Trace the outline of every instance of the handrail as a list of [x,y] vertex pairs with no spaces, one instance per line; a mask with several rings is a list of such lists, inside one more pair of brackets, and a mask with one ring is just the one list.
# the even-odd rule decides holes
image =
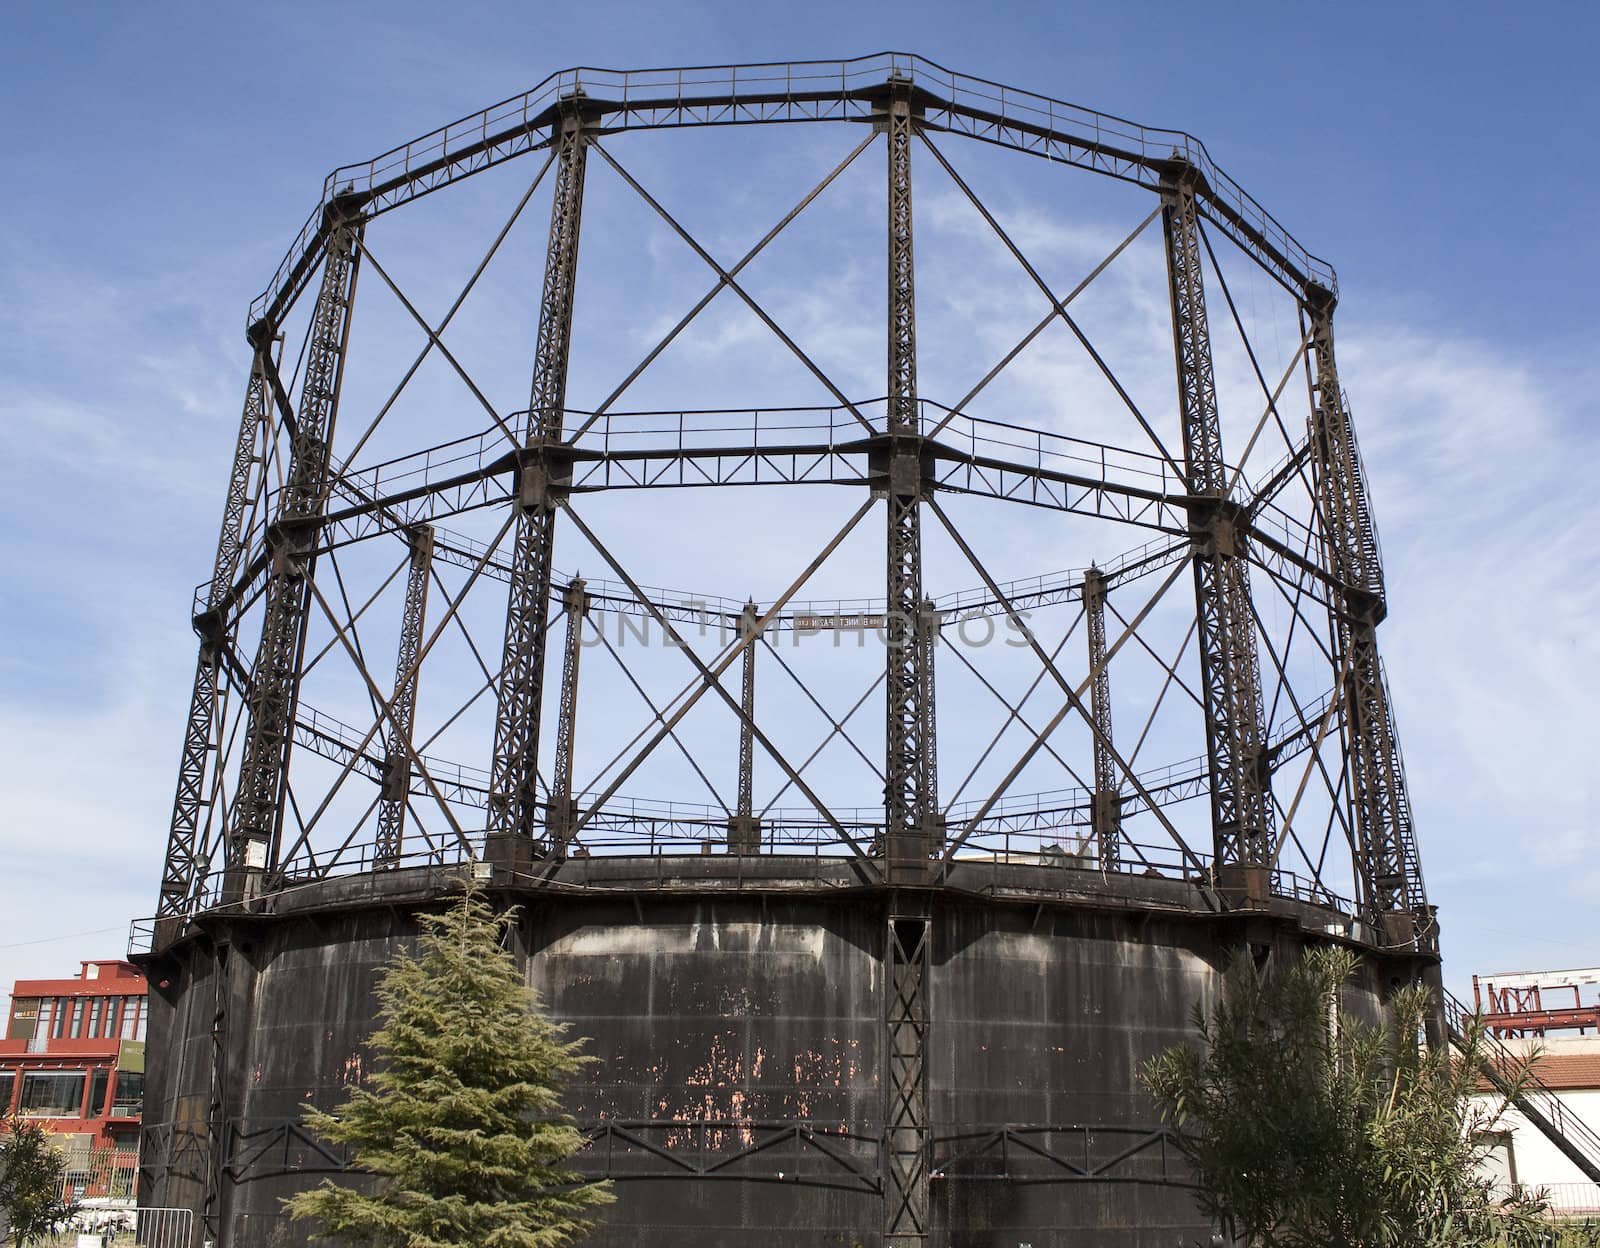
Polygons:
[[[1600,1136],[1531,1070],[1527,1090],[1512,1097],[1512,1104],[1592,1181],[1600,1182]],[[1484,1029],[1483,1038],[1488,1057],[1481,1064],[1482,1072],[1501,1093],[1511,1092],[1507,1073],[1523,1060],[1498,1037]],[[1446,989],[1441,1000],[1450,1041],[1459,1049],[1463,1048],[1468,1024],[1475,1013]]]
[[249,322],[276,321],[308,282],[326,238],[328,209],[340,196],[351,196],[369,217],[525,153],[546,147],[556,110],[567,100],[594,116],[601,132],[691,126],[869,119],[876,90],[892,78],[918,86],[926,124],[1153,188],[1174,162],[1188,163],[1201,175],[1201,210],[1271,275],[1291,289],[1321,286],[1337,294],[1337,277],[1331,265],[1308,252],[1268,211],[1215,163],[1202,141],[1182,130],[1154,127],[951,70],[913,54],[886,52],[847,60],[627,70],[580,67],[557,71],[532,88],[362,162],[338,167],[325,178],[321,197],[285,254],[266,290],[250,305]]

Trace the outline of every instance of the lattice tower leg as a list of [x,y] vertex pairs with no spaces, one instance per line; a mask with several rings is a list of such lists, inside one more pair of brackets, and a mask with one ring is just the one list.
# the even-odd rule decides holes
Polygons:
[[540,806],[537,790],[539,742],[554,538],[554,515],[563,486],[570,481],[570,467],[560,456],[588,139],[582,115],[571,101],[558,120],[556,174],[536,344],[530,406],[521,463],[518,505],[502,669],[498,691],[488,824],[490,836],[531,841],[537,836]]
[[1112,721],[1105,620],[1106,586],[1103,574],[1092,565],[1085,575],[1083,590],[1091,680],[1091,712],[1095,727],[1094,754],[1094,790],[1091,809],[1091,823],[1096,842],[1099,863],[1103,870],[1119,870],[1121,861],[1121,804],[1119,788],[1120,778],[1113,748]]
[[1177,165],[1163,179],[1163,220],[1185,459],[1191,503],[1188,518],[1192,537],[1200,661],[1208,749],[1215,862],[1219,885],[1236,898],[1257,903],[1268,896],[1275,837],[1259,667],[1251,606],[1246,526],[1229,499],[1203,285],[1203,254],[1194,190],[1199,175],[1191,166]]
[[1335,363],[1332,318],[1335,303],[1330,292],[1308,299],[1315,376],[1311,428],[1323,534],[1329,562],[1343,586],[1336,612],[1335,657],[1345,675],[1342,710],[1349,749],[1354,808],[1358,832],[1358,867],[1369,915],[1386,944],[1438,947],[1423,880],[1403,764],[1376,638],[1376,627],[1386,613],[1384,578],[1359,450]]
[[[754,722],[757,654],[759,642],[753,640],[743,653],[741,671],[741,707],[743,714],[740,724],[736,808],[729,825],[728,850],[735,854],[751,854],[760,852],[761,838],[761,825],[754,813],[753,784],[754,750]],[[741,613],[739,625],[741,639],[751,638],[756,630],[758,615],[754,602],[747,602]]]
[[[922,453],[917,403],[911,152],[916,130],[910,88],[891,83],[882,120],[888,138],[888,379],[886,681],[887,696],[885,861],[890,885],[925,883],[928,875],[931,798],[929,767],[933,708],[929,702],[931,640],[925,621],[919,505],[923,486]],[[927,1017],[928,922],[926,912],[906,913],[908,894],[892,893],[886,942],[885,1092],[887,1099],[884,1157],[884,1248],[926,1245],[929,1229],[928,1128],[924,1064]]]
[[429,585],[432,578],[434,531],[430,526],[420,526],[408,534],[411,552],[396,663],[396,670],[373,862],[379,867],[397,866],[403,855],[405,818],[412,774],[411,751],[419,679],[418,662],[422,642]]
[[[254,353],[237,437],[211,582],[206,598],[193,623],[201,640],[184,740],[157,909],[157,920],[179,920],[193,909],[205,868],[200,850],[201,828],[211,812],[207,780],[212,760],[221,748],[218,697],[222,647],[228,630],[216,606],[236,576],[243,546],[245,518],[254,502],[253,488],[258,489],[264,456],[268,398],[263,362],[272,345],[272,335],[263,325],[253,328]],[[156,946],[165,946],[172,934],[170,921],[157,932]]]
[[583,622],[587,614],[589,602],[583,579],[573,579],[564,592],[565,626],[561,680],[559,692],[556,745],[550,792],[549,839],[548,852],[563,859],[577,820],[573,796],[573,768]]
[[337,200],[326,209],[329,234],[321,288],[312,315],[300,405],[290,443],[290,460],[271,534],[272,562],[264,595],[262,632],[248,695],[249,714],[227,847],[224,900],[238,900],[258,892],[264,873],[272,867],[281,830],[301,665],[311,602],[310,582],[328,491],[329,448],[335,425],[359,264],[360,216],[344,212]]

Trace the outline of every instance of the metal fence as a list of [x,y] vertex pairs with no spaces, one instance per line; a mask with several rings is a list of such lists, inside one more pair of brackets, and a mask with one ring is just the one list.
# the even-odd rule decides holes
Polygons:
[[138,1152],[110,1149],[88,1151],[67,1150],[67,1166],[62,1178],[60,1195],[62,1200],[80,1203],[93,1200],[126,1201],[130,1206],[136,1196],[138,1160]]
[[1600,1217],[1600,1182],[1567,1182],[1547,1185],[1544,1189],[1552,1213],[1562,1217],[1576,1217],[1581,1216]]
[[193,1210],[177,1208],[136,1208],[131,1202],[124,1204],[90,1198],[90,1203],[80,1209],[68,1225],[55,1235],[35,1242],[38,1248],[189,1248],[193,1238]]

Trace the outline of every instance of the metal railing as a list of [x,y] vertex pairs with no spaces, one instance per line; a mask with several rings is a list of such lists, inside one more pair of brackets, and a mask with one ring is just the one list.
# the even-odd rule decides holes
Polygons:
[[[886,429],[886,399],[877,398],[849,406],[760,409],[667,410],[593,414],[574,409],[565,414],[578,454],[571,485],[577,491],[663,485],[797,484],[809,481],[868,480],[862,440]],[[918,427],[945,449],[934,470],[940,486],[962,493],[1029,499],[1008,486],[1006,473],[1043,481],[1043,500],[1051,505],[1175,531],[1183,526],[1187,483],[1174,464],[1157,454],[954,412],[933,400],[919,400]],[[334,460],[330,465],[331,504],[324,522],[335,546],[511,500],[515,453],[498,426],[355,470]],[[1267,501],[1252,512],[1251,527],[1275,546],[1312,559],[1317,548],[1307,524]],[[1152,539],[1109,560],[1100,570],[1114,580],[1142,576],[1188,553],[1187,543],[1169,536]],[[502,581],[511,574],[507,558],[494,558],[483,541],[436,526],[436,554]],[[1007,582],[1006,591],[1049,603],[1072,598],[1082,570]],[[686,604],[737,619],[744,604],[716,595],[692,596],[662,587],[645,587],[651,599],[680,612]],[[697,454],[731,456],[734,466],[714,476],[697,469],[670,480],[648,463],[652,456],[686,462]],[[802,614],[872,613],[883,600],[861,597],[794,605],[777,625]],[[260,556],[281,490],[270,490],[241,542],[244,550]],[[975,588],[948,595],[939,610],[1001,609],[987,589]],[[596,580],[590,589],[597,606],[636,607],[626,587]],[[208,608],[212,587],[208,580],[194,587],[191,610],[197,617]],[[816,461],[803,468],[777,466],[785,450],[794,458],[797,448]],[[1254,552],[1263,566],[1279,557],[1264,545]]]
[[1600,1182],[1567,1182],[1543,1185],[1542,1189],[1552,1214],[1565,1217],[1589,1215],[1600,1216]]
[[1152,187],[1171,161],[1185,161],[1203,176],[1202,210],[1274,277],[1295,289],[1314,282],[1338,292],[1333,267],[1313,255],[1214,162],[1202,142],[1181,130],[1154,127],[954,71],[912,54],[889,52],[847,60],[622,71],[587,67],[558,71],[533,88],[360,163],[336,168],[325,180],[321,196],[265,290],[250,306],[250,323],[282,311],[300,292],[323,244],[325,208],[341,195],[355,195],[367,215],[377,215],[454,181],[546,145],[554,106],[563,99],[584,100],[600,115],[601,130],[867,118],[872,110],[871,90],[895,78],[922,88],[927,125]]
[[[730,854],[727,816],[718,808],[667,802],[628,801],[609,806],[584,827],[565,855],[574,860],[607,859],[606,885],[625,883],[660,886],[681,877],[681,859],[716,855],[726,863],[716,878],[759,881],[794,876],[799,862],[845,861],[854,854],[832,825],[814,812],[792,811],[762,820],[760,852]],[[1212,887],[1211,856],[1167,841],[1137,841],[1123,833],[1120,862],[1101,862],[1086,810],[1062,808],[1033,811],[1015,808],[998,816],[992,814],[956,855],[954,865],[986,864],[1071,871],[1073,889],[1100,887],[1114,878],[1164,879],[1204,888]],[[473,829],[465,840],[412,832],[398,856],[380,858],[375,841],[352,843],[323,855],[305,855],[276,875],[275,890],[289,890],[325,879],[409,868],[467,868],[486,860],[485,833]],[[1289,869],[1274,868],[1270,879],[1273,896],[1335,912],[1345,927],[1357,912],[1352,901]],[[834,813],[864,852],[872,852],[883,827],[881,808]],[[225,909],[222,873],[213,871],[199,884],[197,910]],[[150,951],[156,920],[140,918],[130,926],[130,953]],[[1051,888],[1069,886],[1065,877]]]
[[[1516,1108],[1583,1172],[1596,1182],[1600,1182],[1600,1136],[1556,1093],[1530,1072],[1527,1089],[1511,1099]],[[1486,1029],[1483,1033],[1483,1074],[1503,1093],[1509,1088],[1508,1076],[1526,1060]],[[1460,1047],[1475,1016],[1474,1011],[1448,991],[1444,991],[1442,1005],[1446,1024],[1452,1043]]]
[[138,1152],[112,1149],[96,1149],[88,1152],[67,1151],[67,1167],[63,1173],[60,1186],[60,1198],[66,1201],[81,1202],[85,1200],[132,1200],[137,1192]]

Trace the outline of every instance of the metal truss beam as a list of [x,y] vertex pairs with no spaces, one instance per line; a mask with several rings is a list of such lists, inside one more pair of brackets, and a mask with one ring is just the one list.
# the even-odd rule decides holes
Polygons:
[[1196,203],[1197,170],[1176,163],[1164,183],[1163,220],[1186,469],[1189,477],[1189,525],[1194,544],[1193,556],[1208,753],[1211,762],[1214,859],[1220,877],[1237,869],[1249,873],[1226,881],[1224,887],[1242,889],[1250,900],[1262,900],[1273,847],[1273,816],[1258,663],[1249,598],[1248,529],[1230,503],[1204,296],[1203,257]]
[[561,443],[576,279],[585,168],[591,138],[577,104],[570,102],[560,119],[555,184],[536,344],[530,405],[518,473],[518,518],[514,544],[502,670],[498,690],[488,829],[499,837],[534,839],[540,814],[536,785],[556,507],[571,472],[550,450]]
[[941,1135],[935,1138],[933,1174],[937,1178],[1025,1185],[1096,1182],[1137,1183],[1177,1187],[1194,1187],[1192,1175],[1176,1132],[1163,1126],[1084,1124],[1006,1124],[989,1129]]
[[397,652],[395,686],[391,702],[392,712],[377,825],[374,862],[381,867],[397,864],[403,853],[405,816],[411,781],[411,749],[419,676],[418,657],[423,638],[428,590],[432,575],[434,531],[426,525],[414,531],[410,538],[411,552]]
[[[574,1156],[575,1167],[588,1178],[614,1181],[773,1182],[881,1195],[875,1156],[882,1143],[865,1123],[823,1129],[808,1121],[711,1118],[688,1124],[669,1119],[607,1119],[577,1124],[585,1146]],[[929,1172],[937,1179],[1014,1184],[1141,1184],[1187,1188],[1194,1184],[1177,1132],[1163,1126],[1131,1123],[1015,1123],[940,1130],[933,1138]],[[221,1171],[231,1183],[244,1184],[295,1175],[342,1174],[353,1169],[347,1150],[330,1148],[296,1122],[255,1122],[230,1117],[223,1126],[226,1145]],[[203,1136],[197,1129],[167,1122],[146,1125],[141,1131],[141,1171],[156,1181],[192,1179]]]
[[1113,747],[1109,668],[1106,652],[1106,580],[1097,568],[1091,567],[1084,578],[1083,597],[1086,612],[1089,670],[1093,678],[1091,689],[1091,709],[1094,726],[1093,736],[1094,782],[1092,821],[1100,863],[1103,869],[1117,870],[1121,857],[1121,803],[1119,778]]
[[227,849],[224,897],[235,900],[252,892],[273,862],[279,837],[312,586],[318,534],[328,495],[327,471],[348,342],[359,261],[361,218],[344,213],[337,203],[329,209],[332,240],[326,254],[322,284],[312,319],[300,408],[291,439],[290,461],[269,541],[272,559],[264,595],[262,632],[248,696],[248,717]]
[[[609,490],[764,485],[861,485],[872,481],[870,455],[876,439],[777,441],[757,427],[758,413],[752,413],[748,432],[719,445],[706,442],[630,447],[612,430],[609,447],[577,445],[561,456],[571,475],[566,487],[574,494]],[[1051,466],[1051,461],[1098,459],[1109,448],[1079,443],[1085,453],[1074,454],[1070,439],[1058,439],[1062,450],[1011,459],[962,447],[987,441],[998,445],[1003,434],[1019,435],[1014,428],[990,425],[993,433],[975,427],[956,440],[924,443],[933,484],[941,490],[1012,501],[1174,533],[1184,532],[1185,483],[1170,474],[1154,489],[1143,457],[1124,452],[1131,466],[1094,475]],[[515,453],[483,454],[480,447],[448,444],[396,463],[346,475],[335,486],[347,501],[328,515],[328,541],[345,544],[505,503],[515,498],[519,459]],[[255,562],[231,589],[227,602],[236,603],[263,567]],[[426,480],[387,492],[374,488],[391,479],[416,481],[419,476]],[[476,465],[463,471],[446,471],[465,458]],[[464,440],[480,444],[491,435]]]
[[1406,781],[1388,690],[1377,648],[1376,628],[1386,612],[1384,581],[1360,455],[1336,369],[1332,319],[1335,299],[1327,291],[1308,301],[1315,369],[1310,441],[1314,449],[1319,508],[1329,562],[1347,588],[1335,613],[1335,654],[1346,675],[1343,705],[1359,845],[1358,866],[1370,912],[1386,942],[1410,945],[1422,940],[1436,949],[1436,933],[1426,897]]

